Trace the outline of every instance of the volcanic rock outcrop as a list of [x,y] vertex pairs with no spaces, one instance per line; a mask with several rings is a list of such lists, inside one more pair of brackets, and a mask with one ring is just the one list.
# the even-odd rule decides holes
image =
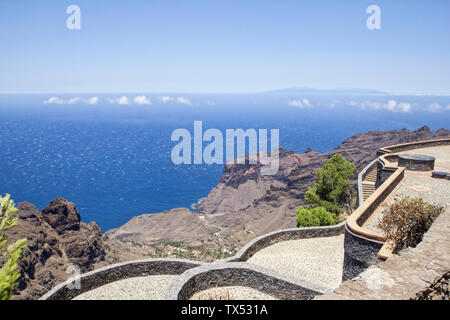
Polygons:
[[74,204],[62,198],[58,198],[52,201],[49,206],[40,211],[30,203],[26,202],[19,203],[17,207],[19,219],[17,225],[8,232],[8,241],[12,242],[18,239],[27,238],[27,247],[23,252],[19,264],[21,275],[17,283],[14,299],[35,299],[46,293],[50,288],[72,276],[71,272],[66,272],[69,266],[77,266],[82,273],[93,269],[95,264],[105,259],[105,253],[101,230],[94,221],[88,224],[80,221],[80,216]]

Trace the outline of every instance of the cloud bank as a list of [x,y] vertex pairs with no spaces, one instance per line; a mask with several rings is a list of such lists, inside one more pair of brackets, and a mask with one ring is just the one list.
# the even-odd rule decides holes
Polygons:
[[150,105],[152,104],[150,99],[149,99],[145,96],[138,96],[133,99],[133,100],[135,104],[142,105]]
[[364,109],[379,110],[386,110],[391,112],[402,113],[407,113],[412,111],[412,106],[410,103],[402,102],[398,102],[394,100],[390,100],[385,103],[376,101],[367,101],[359,102],[351,101],[348,103],[351,107],[352,106],[360,107]]
[[304,109],[302,108],[307,108],[312,107],[312,105],[308,99],[304,98],[305,99],[295,100],[290,100],[288,103],[288,105],[299,108]]
[[425,110],[432,113],[440,113],[442,111],[446,110],[450,110],[450,103],[449,105],[445,107],[441,105],[438,103],[433,103],[429,105],[428,105]]
[[92,105],[96,105],[99,101],[99,98],[96,96],[89,98],[73,97],[68,99],[64,99],[57,97],[51,97],[48,99],[43,101],[44,104],[73,104],[80,103]]
[[169,96],[161,96],[157,98],[159,102],[164,103],[162,104],[172,103],[174,102],[178,104],[182,104],[192,106],[192,104],[191,100],[185,97],[177,97],[177,98]]

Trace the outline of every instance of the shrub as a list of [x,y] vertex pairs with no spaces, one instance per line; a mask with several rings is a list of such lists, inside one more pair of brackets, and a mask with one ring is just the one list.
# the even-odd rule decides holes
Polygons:
[[297,223],[297,227],[301,228],[304,227],[327,226],[331,225],[335,225],[337,220],[335,214],[327,211],[324,207],[318,207],[312,208],[300,207],[296,212],[297,214],[296,219]]
[[350,178],[353,177],[355,170],[355,165],[347,160],[340,154],[335,154],[316,173],[318,181],[315,185],[308,188],[304,198],[312,207],[323,207],[327,210],[335,213],[339,213],[340,209],[339,205],[346,202],[349,206],[349,210],[351,210],[352,192],[350,185]]
[[408,197],[404,197],[404,198],[396,200],[384,213],[378,227],[385,232],[386,238],[394,243],[396,252],[408,247],[415,247],[422,239],[424,234],[430,227],[433,222],[439,215],[443,211],[443,207],[438,206],[425,202],[419,197],[412,199]]
[[7,194],[4,198],[0,196],[0,261],[4,263],[0,269],[0,300],[6,300],[11,297],[15,281],[21,276],[17,269],[17,262],[20,257],[22,251],[26,246],[26,239],[17,240],[16,242],[8,246],[5,252],[5,248],[7,241],[6,231],[15,226],[18,220],[16,216],[17,210],[12,200],[10,200],[10,195]]

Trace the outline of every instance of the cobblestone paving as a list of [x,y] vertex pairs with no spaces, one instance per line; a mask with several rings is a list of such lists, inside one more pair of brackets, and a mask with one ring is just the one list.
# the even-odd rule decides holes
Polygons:
[[246,262],[254,264],[267,268],[272,269],[280,273],[289,275],[332,289],[337,288],[341,283],[343,269],[344,249],[344,235],[333,237],[317,238],[309,239],[293,240],[281,242],[268,247],[258,252]]
[[87,292],[75,297],[74,300],[163,300],[165,292],[171,281],[178,277],[175,275],[155,275],[153,276],[129,278],[113,282]]

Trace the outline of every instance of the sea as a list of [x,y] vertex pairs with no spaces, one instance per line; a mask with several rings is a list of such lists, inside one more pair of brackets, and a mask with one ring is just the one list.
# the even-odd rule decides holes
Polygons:
[[225,129],[279,129],[279,143],[282,148],[302,153],[308,147],[319,152],[327,152],[354,134],[375,130],[409,129],[414,130],[426,125],[432,130],[443,128],[450,129],[450,96],[418,96],[341,92],[270,92],[250,94],[179,94],[175,93],[143,94],[0,94],[0,194],[10,193],[16,203],[27,201],[42,209],[54,198],[63,197],[75,203],[84,222],[94,221],[105,231],[120,226],[136,215],[158,212],[178,207],[195,208],[195,204],[216,186],[222,174],[223,164],[173,164],[171,157],[172,148],[178,143],[171,140],[172,132],[177,129],[185,129],[194,134],[194,121],[202,121],[203,131],[214,127],[225,134]]

